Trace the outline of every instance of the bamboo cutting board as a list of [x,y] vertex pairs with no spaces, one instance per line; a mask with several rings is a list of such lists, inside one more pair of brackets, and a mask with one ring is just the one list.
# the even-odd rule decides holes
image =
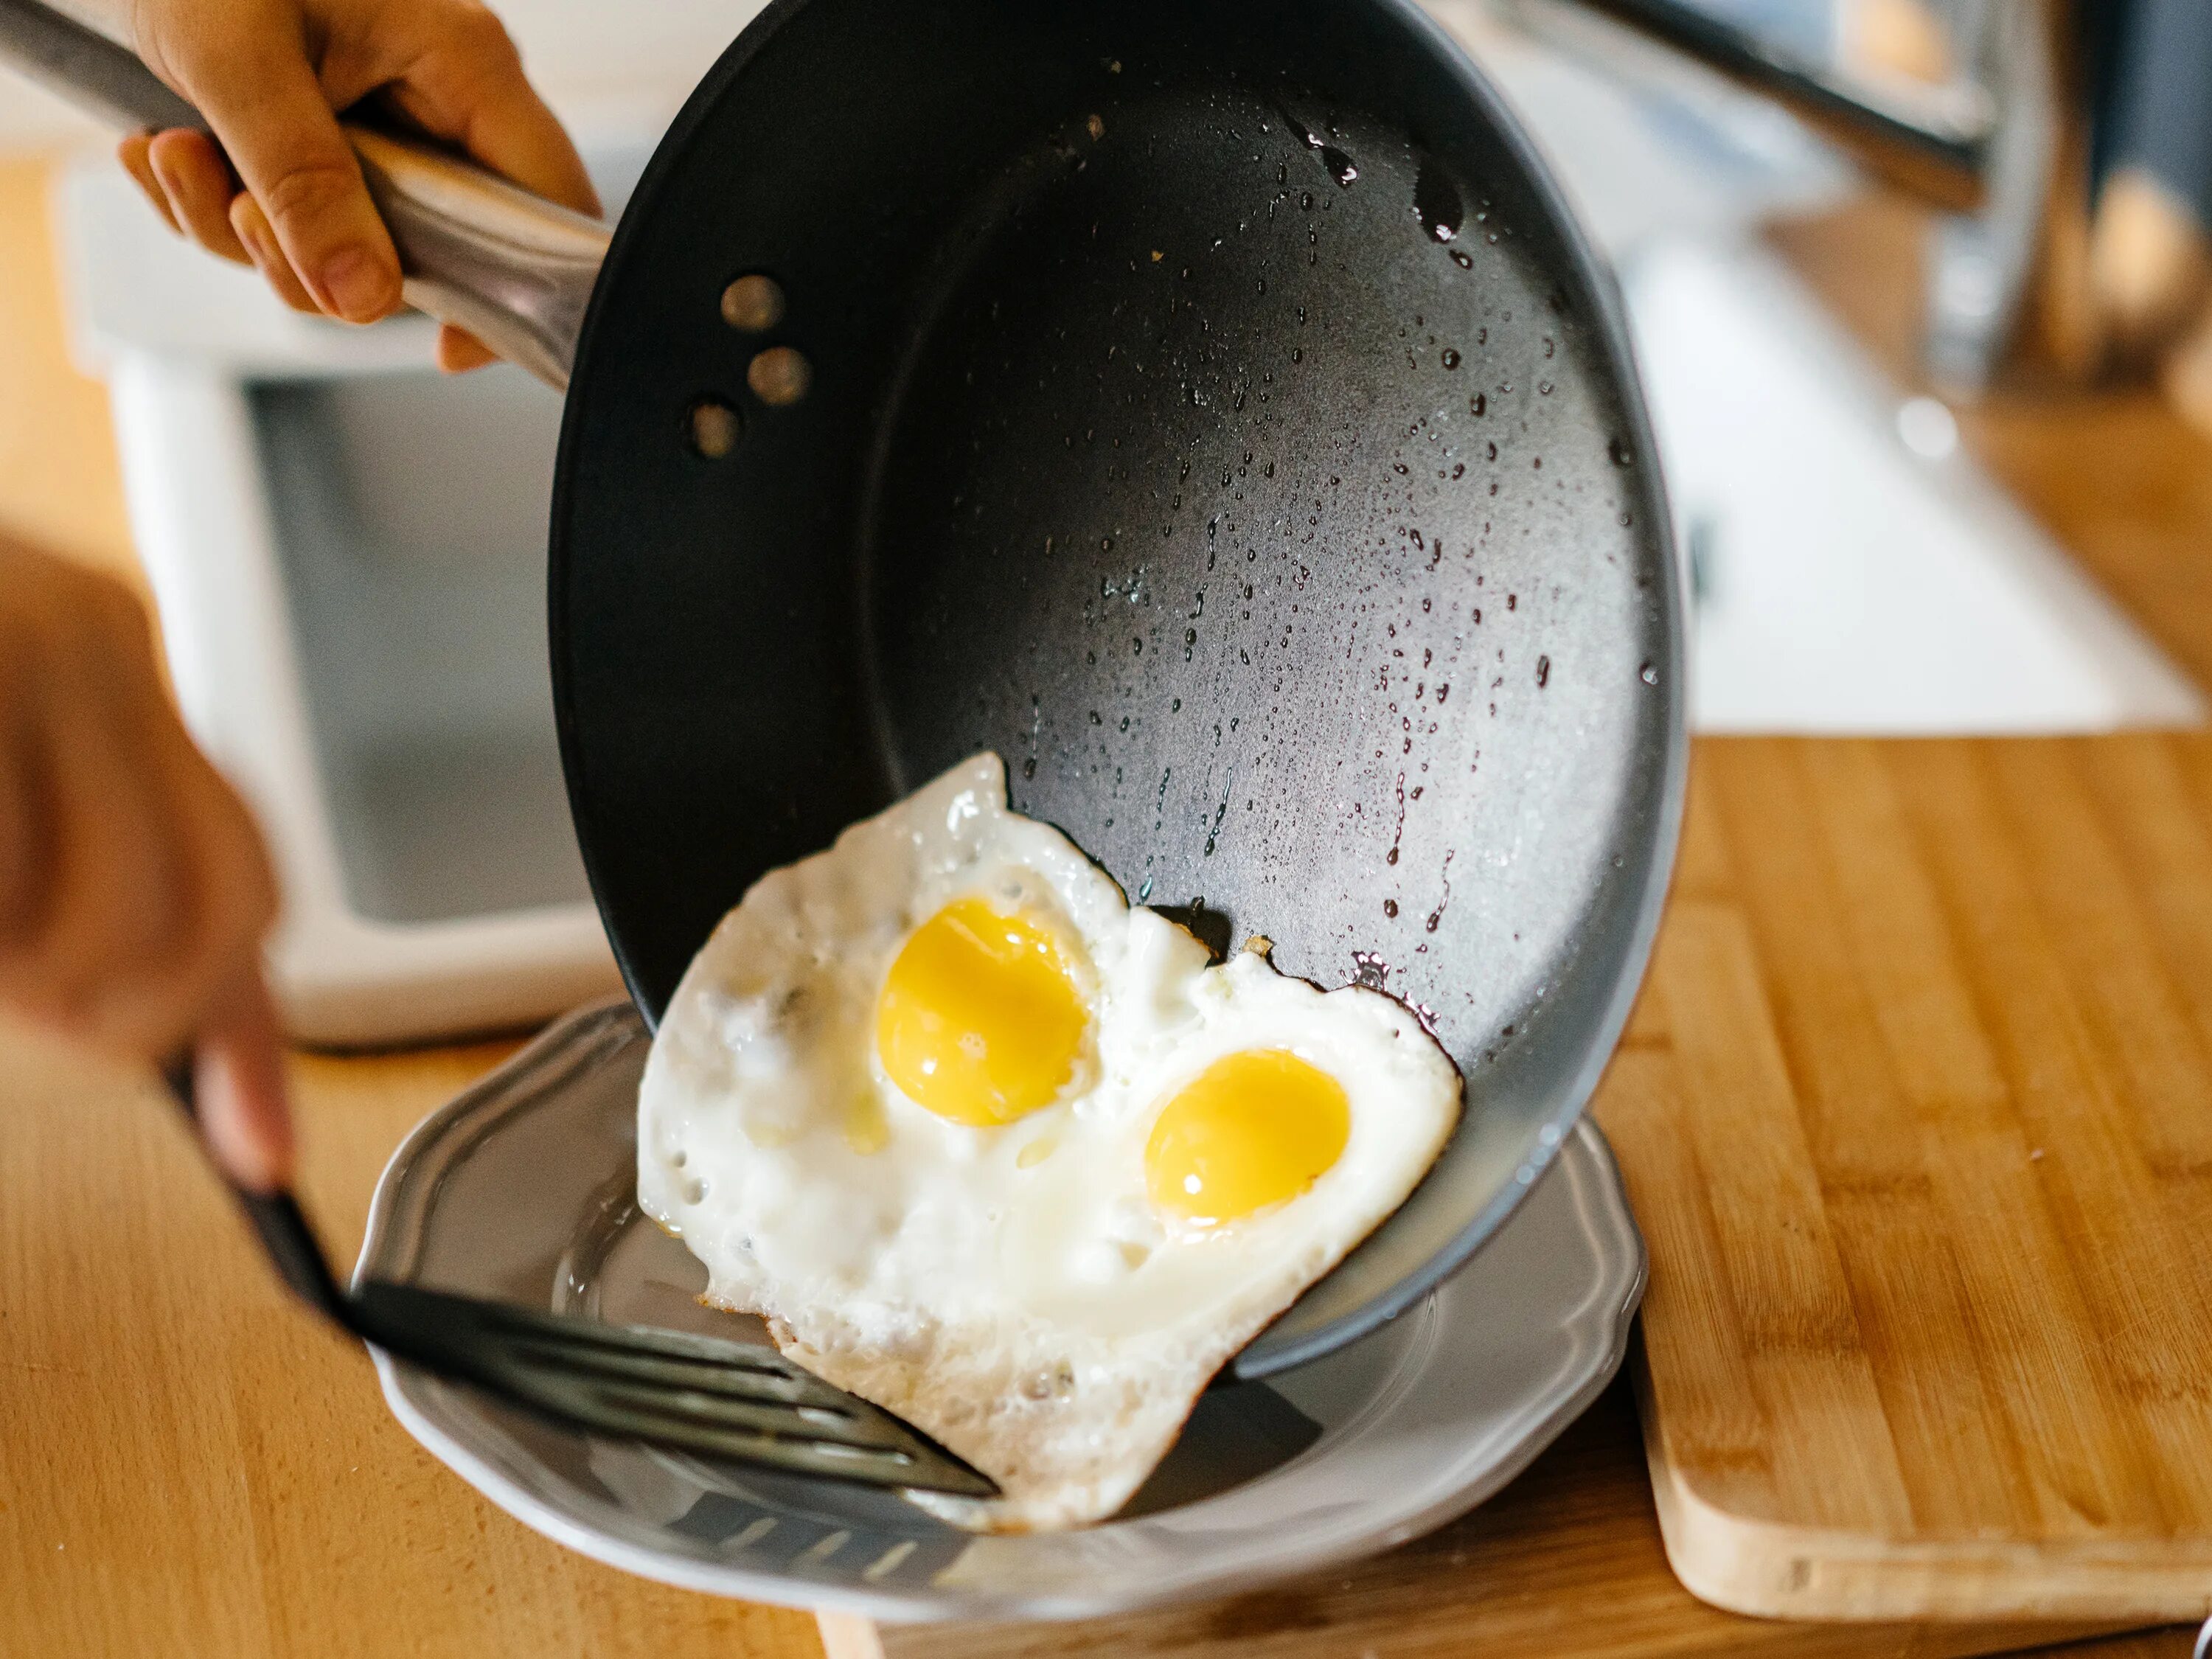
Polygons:
[[2212,738],[2134,734],[2066,741],[1875,743],[1743,741],[1701,744],[1678,881],[1646,995],[1599,1104],[1652,1252],[1638,1378],[1649,1459],[1671,1565],[1697,1595],[1741,1611],[1804,1618],[2203,1616],[2212,1598]]

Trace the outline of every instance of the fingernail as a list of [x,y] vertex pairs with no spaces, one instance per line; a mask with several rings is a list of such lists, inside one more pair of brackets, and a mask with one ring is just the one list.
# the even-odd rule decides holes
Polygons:
[[261,275],[273,283],[280,283],[280,276],[289,276],[290,267],[267,225],[241,216],[246,222],[236,227],[240,232],[240,238]]
[[249,215],[234,215],[233,224],[249,255],[264,276],[268,275],[276,251],[271,246],[263,228]]
[[166,167],[149,155],[149,165],[162,198],[161,205],[173,228],[183,235],[185,222],[181,205],[183,195],[173,170]]
[[390,310],[397,298],[390,270],[367,249],[358,247],[343,250],[327,259],[321,268],[321,282],[328,303],[345,319],[362,324],[377,319]]

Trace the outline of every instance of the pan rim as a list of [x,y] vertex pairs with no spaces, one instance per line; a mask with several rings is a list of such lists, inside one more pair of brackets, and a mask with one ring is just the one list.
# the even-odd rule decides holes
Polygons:
[[574,688],[568,670],[570,522],[588,400],[599,337],[608,328],[607,318],[618,275],[635,257],[635,246],[668,176],[682,165],[684,154],[720,104],[724,93],[786,25],[815,0],[772,0],[740,32],[695,87],[659,141],[634,187],[614,229],[580,327],[556,446],[554,489],[550,497],[547,569],[547,623],[552,699],[565,795],[588,886],[625,989],[651,1031],[657,1031],[660,1011],[652,1006],[630,951],[610,921],[608,890],[599,848],[582,830],[588,796]]
[[1360,1339],[1407,1310],[1472,1260],[1521,1205],[1582,1118],[1618,1047],[1646,975],[1672,884],[1685,809],[1689,757],[1686,690],[1688,644],[1680,558],[1643,381],[1619,287],[1528,130],[1462,45],[1414,0],[1367,0],[1377,10],[1391,15],[1446,70],[1496,131],[1558,235],[1570,270],[1584,289],[1612,370],[1648,528],[1662,569],[1658,586],[1662,719],[1666,734],[1643,885],[1609,997],[1559,1103],[1540,1124],[1539,1142],[1510,1182],[1419,1269],[1383,1294],[1299,1336],[1277,1335],[1281,1322],[1262,1333],[1232,1362],[1239,1380],[1257,1381],[1311,1361]]

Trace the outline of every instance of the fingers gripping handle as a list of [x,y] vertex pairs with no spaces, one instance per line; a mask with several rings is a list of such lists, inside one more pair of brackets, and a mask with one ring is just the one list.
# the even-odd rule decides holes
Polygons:
[[[610,240],[605,224],[550,203],[432,146],[348,122],[344,130],[362,161],[365,180],[398,249],[409,302],[435,318],[466,329],[494,350],[562,391],[567,387],[585,313]],[[118,130],[207,129],[209,124],[129,51],[35,0],[0,0],[0,61],[6,61]]]
[[[287,1284],[307,1303],[349,1331],[354,1326],[348,1304],[301,1211],[289,1192],[263,1194],[246,1189],[226,1174],[225,1178],[270,1258]],[[163,1081],[198,1133],[198,1117],[194,1057],[187,1053],[163,1067]]]
[[361,161],[371,195],[399,249],[408,302],[432,315],[467,330],[493,349],[560,391],[568,386],[584,316],[607,251],[611,234],[603,223],[544,200],[489,173],[435,149],[350,123],[343,128]]

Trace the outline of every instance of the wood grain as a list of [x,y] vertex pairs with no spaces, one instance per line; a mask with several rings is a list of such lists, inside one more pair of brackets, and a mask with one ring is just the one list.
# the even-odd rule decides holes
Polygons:
[[1669,1559],[1693,1590],[1723,1607],[1800,1617],[1964,1617],[1996,1613],[2201,1618],[2212,1580],[2212,1255],[2201,1246],[2211,1131],[2203,936],[2160,919],[2167,901],[2194,921],[2212,889],[2203,811],[2189,782],[2212,766],[2212,741],[2191,733],[2074,740],[1844,744],[1745,740],[1699,745],[1690,846],[1634,1037],[1598,1100],[1653,1251],[1639,1384]]
[[[2202,735],[2132,733],[2063,741],[1700,743],[1677,890],[1630,1043],[1598,1099],[1653,1251],[1639,1382],[1659,1511],[1673,1565],[1697,1592],[1733,1608],[1802,1617],[1970,1617],[1995,1612],[2201,1617],[2212,1591],[2212,1261],[2202,1243],[2212,1161],[2212,743]],[[1960,414],[1970,447],[2188,667],[2212,675],[2212,600],[2199,550],[2212,540],[2212,453],[2145,388],[2013,386]],[[1906,388],[1918,390],[1911,319],[1925,216],[1879,196],[1774,233],[1781,249]]]
[[[28,1656],[162,1655],[227,1659],[400,1655],[520,1659],[568,1655],[659,1659],[811,1659],[821,1650],[806,1615],[680,1592],[619,1574],[553,1545],[500,1513],[416,1445],[390,1417],[361,1352],[325,1334],[285,1302],[170,1107],[146,1085],[15,1032],[0,1033],[0,1652]],[[367,1060],[301,1059],[296,1065],[308,1206],[342,1261],[356,1251],[376,1174],[405,1129],[506,1052],[489,1047]]]
[[1747,1612],[1847,1618],[1983,1615],[2202,1616],[2212,1583],[2212,1260],[2191,1233],[2207,1198],[2203,945],[2157,921],[2161,895],[2208,891],[2212,866],[2186,779],[2212,763],[2204,737],[2141,735],[2075,741],[1876,743],[1740,741],[1701,744],[1685,876],[1664,928],[1636,1039],[1598,1102],[1653,1250],[1641,1380],[1658,1506],[1675,1568],[1701,1596]]

